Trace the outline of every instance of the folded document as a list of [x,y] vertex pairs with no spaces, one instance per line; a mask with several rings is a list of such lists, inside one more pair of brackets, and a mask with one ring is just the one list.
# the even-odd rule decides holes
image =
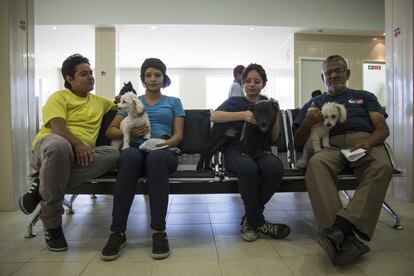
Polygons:
[[341,150],[341,153],[351,162],[357,161],[358,160],[364,156],[366,155],[366,150],[361,148],[358,149],[352,152],[348,149]]
[[149,151],[147,152],[151,151],[166,148],[168,147],[168,145],[160,146],[156,146],[165,142],[165,140],[163,139],[155,138],[151,138],[147,140],[142,144],[139,147],[140,150]]

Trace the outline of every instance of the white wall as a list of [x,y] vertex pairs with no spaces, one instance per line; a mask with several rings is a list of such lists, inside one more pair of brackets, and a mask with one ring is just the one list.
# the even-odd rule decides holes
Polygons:
[[[413,118],[414,89],[413,84],[414,61],[413,46],[414,28],[413,30],[414,16],[414,6],[412,0],[386,0],[385,4],[386,10],[386,46],[387,44],[386,55],[387,101],[387,111],[390,116],[387,120],[390,125],[390,135],[389,140],[393,149],[398,166],[404,169],[407,173],[407,177],[394,179],[390,190],[395,197],[406,200],[414,201],[414,184],[413,180],[414,162],[413,163],[414,149],[413,142],[414,138],[413,127],[414,127]],[[399,26],[399,32],[394,36],[394,31]]]
[[63,77],[62,79],[61,73],[59,68],[37,68],[36,66],[36,78],[41,79],[42,81],[42,88],[41,95],[39,95],[39,97],[40,103],[39,101],[40,106],[43,106],[46,102],[47,98],[54,92],[63,88],[64,86]]
[[[206,108],[207,103],[206,86],[206,76],[210,74],[228,75],[232,77],[232,69],[199,69],[195,68],[185,69],[173,69],[167,68],[167,74],[171,74],[178,75],[180,79],[180,86],[179,88],[180,98],[185,109],[191,109]],[[120,83],[131,81],[135,89],[140,95],[145,91],[138,91],[139,83],[140,82],[139,75],[139,68],[135,69],[120,69]],[[231,84],[230,82],[225,90],[227,91]]]
[[0,102],[1,117],[4,122],[0,146],[1,156],[0,162],[1,166],[0,173],[0,210],[16,210],[18,198],[26,188],[27,177],[30,172],[29,158],[31,145],[31,141],[35,134],[35,129],[34,74],[33,15],[33,0],[16,0],[14,1],[1,1],[0,7],[1,13],[1,21],[0,36],[1,40],[0,55],[2,63],[1,91]]
[[87,1],[81,0],[36,0],[35,13],[36,24],[46,25],[57,24],[87,24],[100,25],[123,24],[202,24],[237,25],[283,26],[312,28],[316,29],[325,28],[355,30],[363,30],[384,31],[384,0],[349,0],[345,1],[325,0],[229,0],[169,0],[147,1],[125,0],[112,1],[92,0]]
[[[229,76],[232,80],[232,68],[224,69],[201,69],[197,68],[179,69],[167,69],[167,74],[179,76],[179,88],[180,98],[183,104],[184,108],[189,109],[207,108],[207,98],[206,77],[210,75]],[[293,70],[265,68],[268,78],[268,82],[262,93],[267,96],[280,100],[282,108],[291,108],[293,103]],[[139,78],[139,68],[135,69],[120,69],[119,88],[125,82],[131,81],[138,94],[141,94],[145,91],[138,91],[140,79]],[[223,89],[221,93],[224,93],[226,98],[229,89],[232,83],[230,81]],[[282,78],[287,78],[291,83],[280,83]]]
[[279,47],[278,51],[283,58],[281,58],[279,63],[276,64],[276,68],[273,72],[272,76],[274,79],[274,87],[275,95],[269,94],[269,96],[273,97],[279,101],[280,107],[281,109],[285,109],[294,108],[294,49],[294,36],[287,40],[284,44]]

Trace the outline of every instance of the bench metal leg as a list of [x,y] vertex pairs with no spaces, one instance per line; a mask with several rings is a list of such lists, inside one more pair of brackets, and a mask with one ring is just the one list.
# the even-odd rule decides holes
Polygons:
[[40,218],[40,207],[34,214],[31,220],[27,226],[27,232],[25,236],[23,237],[28,238],[32,238],[36,236],[37,235],[33,232],[33,228],[34,226]]
[[69,200],[64,199],[66,200],[63,201],[63,205],[67,207],[68,209],[66,210],[66,214],[72,215],[73,214],[74,214],[73,206],[73,202],[74,202],[78,195],[77,194],[73,194],[73,196],[72,194]]
[[[403,226],[401,224],[401,218],[391,207],[385,200],[382,205],[382,208],[390,215],[391,215],[394,220],[395,224],[392,227],[397,230],[402,230],[403,228]],[[347,191],[343,190],[343,193],[348,200],[349,202],[351,199],[351,198]]]
[[382,206],[384,210],[392,216],[394,220],[395,224],[393,226],[394,229],[398,230],[402,230],[403,228],[403,226],[401,224],[401,218],[391,207],[386,201],[384,201]]
[[342,190],[342,192],[345,196],[347,198],[348,202],[352,199],[351,198],[347,191],[346,190]]
[[94,194],[93,193],[90,197],[92,198],[90,199],[96,199],[98,197]]
[[[32,238],[36,236],[37,235],[33,232],[33,228],[40,218],[40,213],[41,209],[39,208],[34,214],[31,220],[27,226],[27,232],[24,237],[27,238]],[[73,207],[73,203],[78,195],[72,195],[70,199],[68,200],[64,199],[63,204],[63,206],[65,206],[68,208],[65,213],[69,215],[74,214]]]

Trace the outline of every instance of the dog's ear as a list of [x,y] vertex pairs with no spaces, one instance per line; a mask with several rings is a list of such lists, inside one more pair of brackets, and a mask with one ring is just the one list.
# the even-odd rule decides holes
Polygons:
[[338,107],[339,115],[339,122],[343,123],[344,122],[346,121],[347,117],[347,112],[345,106],[341,104],[336,104],[337,109]]
[[276,111],[277,112],[281,111],[280,110],[280,107],[278,101],[272,98],[269,99],[269,100]]

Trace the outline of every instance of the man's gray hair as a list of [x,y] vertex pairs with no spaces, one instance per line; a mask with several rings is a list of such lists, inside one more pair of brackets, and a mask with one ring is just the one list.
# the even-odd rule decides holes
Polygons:
[[344,68],[344,70],[347,70],[347,63],[343,57],[339,55],[332,55],[328,57],[323,61],[322,68],[322,72],[324,72],[326,63],[331,62],[337,62],[341,64]]

